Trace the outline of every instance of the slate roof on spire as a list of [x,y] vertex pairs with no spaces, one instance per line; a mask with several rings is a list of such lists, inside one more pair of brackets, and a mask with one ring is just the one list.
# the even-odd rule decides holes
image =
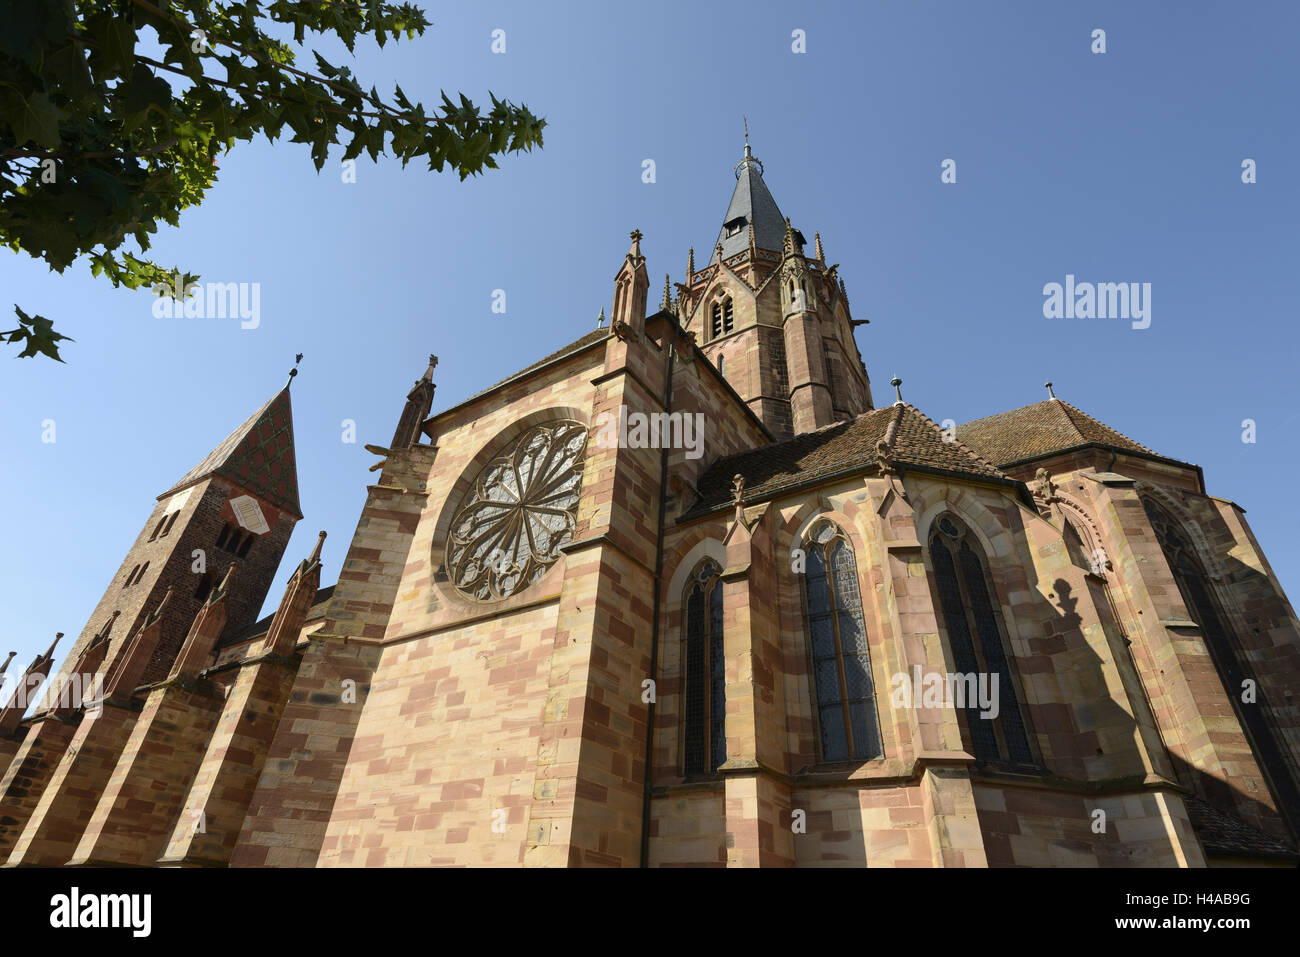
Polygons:
[[[754,226],[756,247],[780,252],[785,230],[785,219],[762,178],[762,165],[752,154],[747,143],[744,156],[735,171],[737,180],[717,241],[711,263],[717,259],[716,245],[721,242],[723,259],[749,250],[748,228],[751,222]],[[729,227],[737,227],[732,235],[728,236]]]
[[289,387],[285,387],[255,412],[208,455],[159,498],[169,495],[212,475],[219,475],[236,483],[273,506],[301,518],[296,475],[295,455]]

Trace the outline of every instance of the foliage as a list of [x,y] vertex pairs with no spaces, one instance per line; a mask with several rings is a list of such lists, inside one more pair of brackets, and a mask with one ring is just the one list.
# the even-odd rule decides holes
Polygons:
[[[496,156],[540,146],[545,120],[494,95],[486,112],[462,95],[442,95],[439,107],[431,111],[396,87],[390,105],[372,88],[367,92],[347,67],[332,65],[314,50],[314,73],[296,66],[307,33],[337,36],[351,53],[359,39],[372,37],[378,45],[422,34],[430,24],[415,5],[377,0],[283,0],[224,3],[203,0],[0,0],[0,243],[45,261],[59,273],[84,256],[95,275],[129,288],[173,283],[176,272],[122,248],[131,239],[144,255],[160,222],[177,226],[181,211],[200,202],[216,179],[218,153],[261,136],[274,143],[287,130],[293,142],[308,144],[315,168],[320,171],[332,145],[345,145],[343,158],[394,156],[404,164],[422,156],[432,171],[454,170],[463,178],[497,167]],[[0,336],[27,344],[20,356],[44,354],[57,359],[60,336],[43,316],[28,316],[15,305],[20,325]],[[198,278],[183,273],[182,289]]]

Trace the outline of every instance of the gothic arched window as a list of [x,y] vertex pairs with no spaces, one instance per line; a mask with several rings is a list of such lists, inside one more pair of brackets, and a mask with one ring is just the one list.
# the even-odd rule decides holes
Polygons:
[[929,548],[944,623],[956,667],[963,680],[953,685],[971,689],[970,676],[974,676],[974,688],[983,688],[991,696],[996,676],[996,717],[987,716],[977,695],[968,695],[962,702],[976,758],[981,761],[1020,764],[1034,763],[999,621],[994,610],[994,595],[981,544],[957,517],[944,513],[932,525]]
[[[1300,790],[1290,771],[1284,752],[1265,717],[1266,704],[1252,669],[1236,649],[1232,631],[1200,562],[1178,523],[1160,506],[1144,496],[1143,505],[1187,610],[1200,628],[1212,661],[1257,758],[1257,763],[1271,785],[1280,812],[1295,826],[1300,823]],[[1246,686],[1256,689],[1253,701],[1249,706],[1241,700]]]
[[824,520],[815,525],[805,544],[805,610],[811,662],[814,705],[818,721],[821,759],[825,762],[875,759],[883,755],[875,706],[874,689],[854,553],[844,533],[832,522]]
[[707,559],[697,567],[686,587],[685,605],[686,621],[683,661],[684,682],[683,707],[683,771],[688,775],[713,772],[725,759],[725,660],[723,650],[723,619],[721,569],[713,560]]

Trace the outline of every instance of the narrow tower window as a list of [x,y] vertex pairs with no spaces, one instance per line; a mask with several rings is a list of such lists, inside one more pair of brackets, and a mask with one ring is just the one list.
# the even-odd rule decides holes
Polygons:
[[723,622],[721,570],[716,562],[706,559],[695,571],[686,589],[686,624],[683,654],[684,678],[684,705],[683,770],[686,775],[713,772],[725,759],[725,670],[723,650]]
[[816,524],[806,544],[805,615],[813,677],[813,692],[820,736],[821,759],[825,762],[878,759],[883,754],[875,705],[874,689],[854,553],[844,533],[829,520]]
[[711,310],[711,339],[733,331],[734,326],[734,319],[733,302],[730,296],[724,299],[713,303]]

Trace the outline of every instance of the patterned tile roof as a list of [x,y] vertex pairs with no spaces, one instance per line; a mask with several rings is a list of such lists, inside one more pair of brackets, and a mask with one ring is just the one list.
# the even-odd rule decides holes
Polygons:
[[1200,799],[1188,796],[1185,801],[1193,828],[1205,849],[1209,853],[1236,855],[1282,857],[1300,861],[1300,856],[1295,849],[1272,837],[1217,809]]
[[746,478],[745,497],[765,496],[802,482],[828,476],[851,467],[872,465],[878,461],[877,443],[886,438],[892,446],[891,459],[897,463],[927,467],[984,478],[1007,479],[1001,471],[960,442],[945,442],[944,434],[934,422],[910,404],[896,403],[785,441],[719,459],[703,474],[698,487],[700,498],[690,511],[693,516],[732,501],[732,477],[738,473]]
[[210,475],[220,475],[237,483],[274,506],[301,518],[297,483],[291,405],[287,384],[163,495],[169,494]]
[[973,421],[957,427],[958,438],[1001,467],[1016,462],[1046,456],[1085,444],[1093,443],[1129,451],[1154,455],[1153,451],[1114,430],[1064,401],[1057,399],[1044,401]]

